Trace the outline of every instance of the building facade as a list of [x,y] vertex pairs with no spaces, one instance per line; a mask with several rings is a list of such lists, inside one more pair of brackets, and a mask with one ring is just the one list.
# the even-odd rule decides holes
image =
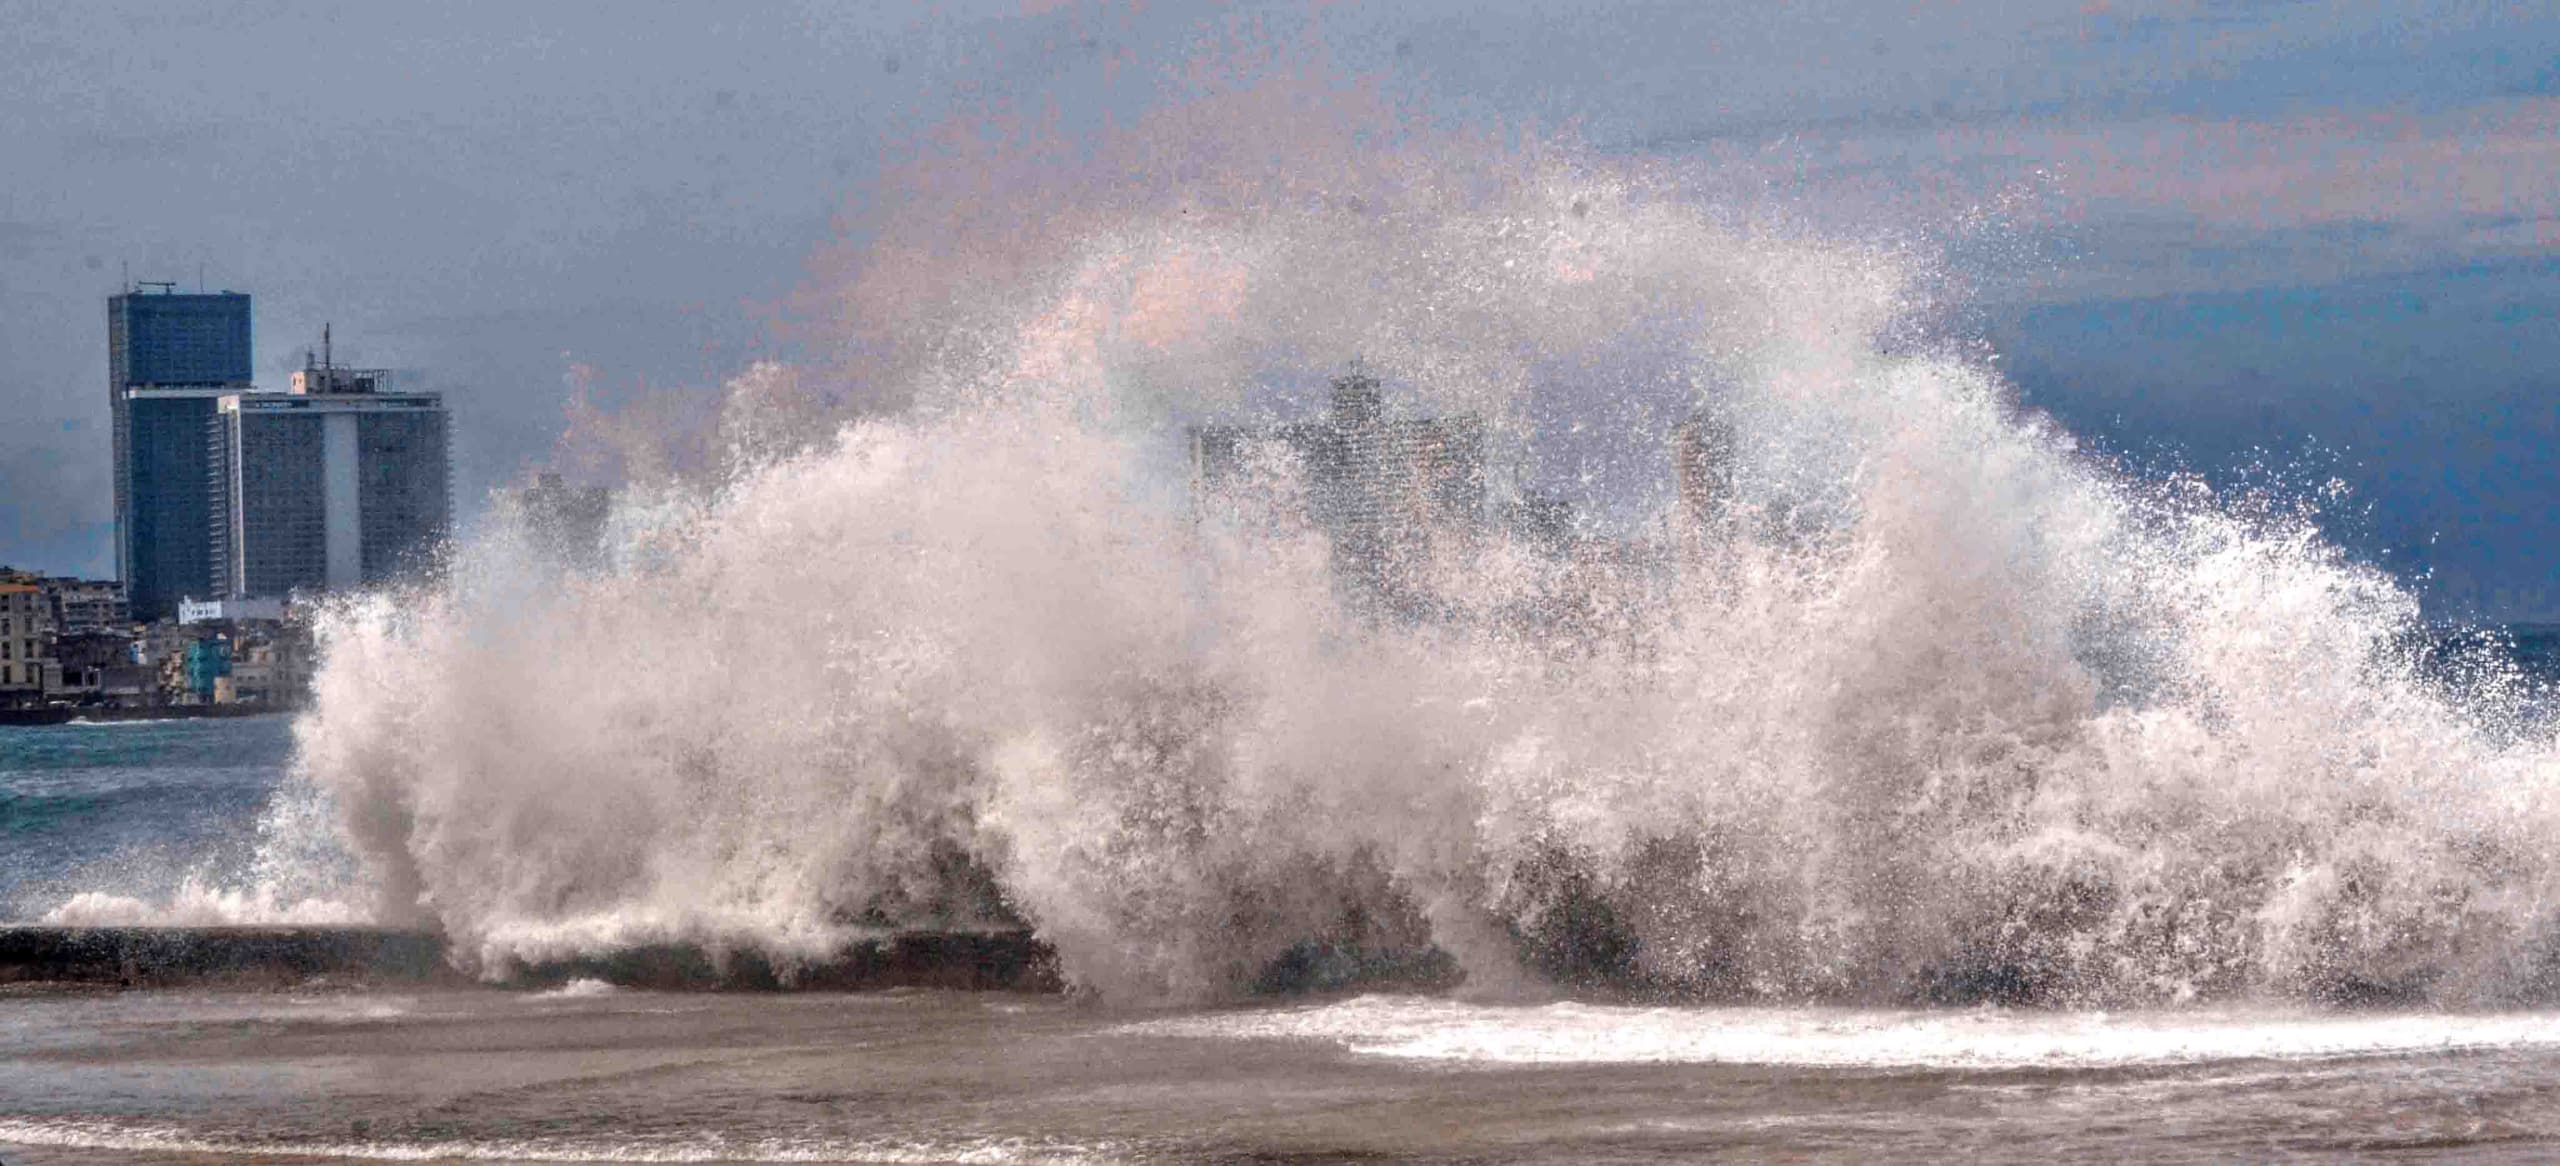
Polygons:
[[32,576],[10,573],[0,575],[0,708],[42,703],[48,685],[50,618],[39,586]]
[[167,617],[182,596],[208,594],[214,584],[208,524],[210,474],[206,438],[219,396],[247,390],[253,374],[249,296],[241,293],[178,295],[170,284],[144,284],[157,291],[129,291],[109,298],[110,395],[117,565],[133,618]]
[[76,631],[58,631],[53,639],[54,677],[47,694],[49,701],[80,704],[105,700],[110,672],[131,664],[132,638],[122,630],[96,629]]
[[449,423],[440,394],[393,392],[388,372],[314,365],[296,374],[290,394],[233,393],[218,399],[207,448],[214,491],[207,545],[218,595],[274,597],[388,581],[428,569],[451,530]]
[[54,630],[59,634],[117,628],[130,623],[122,585],[111,580],[87,580],[65,577],[47,577],[38,581],[45,598]]

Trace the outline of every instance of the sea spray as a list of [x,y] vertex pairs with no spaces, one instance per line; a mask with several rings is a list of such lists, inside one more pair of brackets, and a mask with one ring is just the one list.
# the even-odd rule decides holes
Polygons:
[[[2096,1005],[2257,995],[2478,1004],[2551,997],[2560,761],[2495,676],[2448,691],[2407,650],[2411,597],[2321,541],[2303,515],[2231,506],[2196,483],[2124,480],[2015,407],[1995,372],[1927,332],[1929,265],[1905,248],[1828,240],[1695,198],[1674,178],[1549,150],[1462,166],[1412,148],[1332,159],[1322,181],[1215,173],[1087,200],[940,318],[898,305],[892,361],[749,371],[728,402],[716,472],[636,487],[620,498],[605,566],[570,567],[506,526],[458,549],[442,586],[334,604],[296,772],[330,806],[376,920],[437,926],[476,970],[663,941],[817,958],[864,929],[1028,924],[1057,949],[1068,978],[1115,999],[1195,999],[1449,960],[1476,991],[1585,986],[1711,999],[2000,1000]],[[1340,541],[1311,513],[1307,467],[1273,447],[1213,489],[1185,456],[1192,425],[1274,419],[1354,356],[1383,381],[1396,415],[1477,417],[1489,428],[1486,516],[1407,532],[1391,605],[1346,579]],[[1675,427],[1702,416],[1722,434],[1717,499],[1696,507],[1672,490]],[[1568,538],[1534,538],[1491,518],[1507,497],[1585,484]],[[858,316],[901,284],[890,245],[847,297]],[[808,407],[832,377],[846,410]]]

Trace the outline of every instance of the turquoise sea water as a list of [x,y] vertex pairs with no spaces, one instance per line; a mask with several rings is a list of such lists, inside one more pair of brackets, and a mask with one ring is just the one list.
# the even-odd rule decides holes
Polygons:
[[191,872],[245,863],[259,812],[285,775],[292,748],[290,717],[281,715],[238,719],[106,723],[0,728],[0,874],[0,920],[33,920],[76,891],[106,887],[139,897],[158,898]]

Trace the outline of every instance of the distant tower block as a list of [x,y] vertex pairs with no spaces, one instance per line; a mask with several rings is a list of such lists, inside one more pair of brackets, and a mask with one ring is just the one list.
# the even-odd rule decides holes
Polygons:
[[227,595],[273,597],[384,582],[428,568],[451,529],[448,417],[440,393],[396,392],[388,370],[342,368],[316,356],[293,376],[288,394],[237,393],[220,397],[212,447],[223,504],[214,534],[216,561]]
[[170,282],[140,284],[108,299],[112,471],[118,576],[126,587],[134,619],[169,618],[182,597],[209,595],[218,582],[207,536],[216,501],[211,497],[207,442],[219,396],[248,391],[252,373],[251,298],[244,293],[178,294]]
[[1734,490],[1735,437],[1728,422],[1705,411],[1694,414],[1674,432],[1673,457],[1678,494],[1682,508],[1694,522],[1706,523],[1722,516],[1731,503]]
[[1332,383],[1328,409],[1320,419],[1261,430],[1222,426],[1193,430],[1191,451],[1196,490],[1205,493],[1218,489],[1245,469],[1248,451],[1257,446],[1275,447],[1293,459],[1303,474],[1310,516],[1331,539],[1337,573],[1356,590],[1391,602],[1404,598],[1406,566],[1420,558],[1434,530],[1472,530],[1483,521],[1487,477],[1483,426],[1474,418],[1395,418],[1387,417],[1378,380],[1356,368]]

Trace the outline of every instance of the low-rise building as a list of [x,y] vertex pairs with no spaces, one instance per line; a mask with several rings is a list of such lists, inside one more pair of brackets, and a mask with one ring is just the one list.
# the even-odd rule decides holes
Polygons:
[[110,676],[117,668],[129,668],[132,658],[133,636],[120,628],[93,628],[55,633],[52,651],[55,668],[48,690],[48,701],[78,704],[110,703]]
[[54,631],[58,634],[119,627],[129,622],[123,585],[113,580],[89,580],[67,577],[45,577],[37,583],[47,602]]
[[307,684],[307,672],[291,638],[280,635],[235,638],[231,642],[228,674],[217,678],[214,694],[215,703],[283,704],[298,700]]
[[179,692],[178,703],[214,703],[219,695],[218,682],[227,679],[232,672],[231,645],[228,639],[217,635],[196,640],[189,644],[185,653],[171,657],[178,664],[175,689]]
[[22,572],[0,572],[0,708],[42,704],[51,663],[45,644],[50,635],[50,616],[36,577]]
[[[159,704],[176,702],[185,692],[184,661],[191,645],[205,634],[201,625],[182,625],[172,620],[158,620],[141,626],[131,646],[131,672],[126,676],[138,689],[139,704]],[[120,679],[111,673],[110,682]]]
[[[312,640],[302,607],[268,598],[183,602],[180,620],[155,622],[140,629],[131,646],[131,659],[152,702],[178,704],[297,703],[307,695],[313,666]],[[101,699],[113,701],[122,696],[111,689],[122,677],[112,669],[104,675]]]
[[156,703],[159,697],[156,673],[151,667],[129,661],[108,666],[101,674],[97,690],[97,703],[121,707],[141,707]]

